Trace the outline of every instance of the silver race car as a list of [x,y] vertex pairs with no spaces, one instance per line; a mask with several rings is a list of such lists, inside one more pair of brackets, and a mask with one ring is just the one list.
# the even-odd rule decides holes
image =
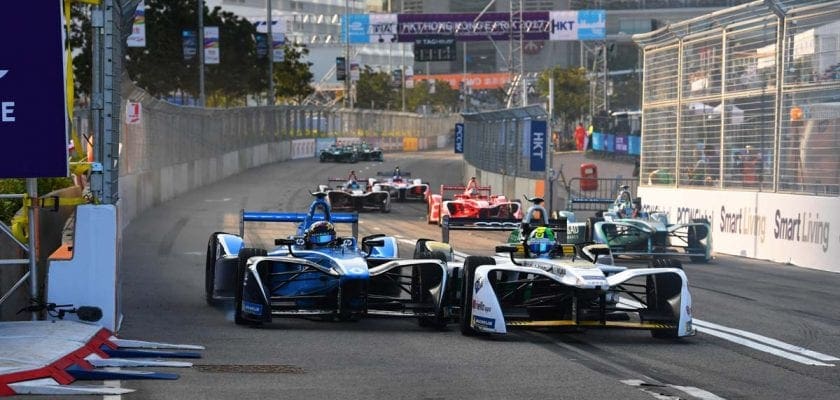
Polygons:
[[[605,244],[611,249],[613,255],[648,258],[653,259],[678,256],[688,257],[693,262],[707,262],[711,260],[711,226],[707,219],[693,219],[688,223],[670,223],[665,212],[646,212],[642,210],[641,199],[632,197],[628,186],[622,186],[617,197],[613,203],[600,217],[593,217],[581,222],[569,223],[569,239],[575,243],[590,242]],[[569,212],[563,212],[569,219],[573,219],[575,215]]]

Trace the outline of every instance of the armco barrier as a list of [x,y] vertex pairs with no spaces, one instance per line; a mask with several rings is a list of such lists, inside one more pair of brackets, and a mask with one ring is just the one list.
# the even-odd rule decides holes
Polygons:
[[840,236],[837,231],[840,226],[840,211],[838,198],[759,192],[706,190],[698,189],[680,189],[644,186],[639,188],[639,194],[646,209],[668,212],[669,221],[689,223],[691,219],[704,218],[711,222],[714,252],[794,264],[799,266],[836,272],[840,272],[840,265],[836,261],[840,256]]
[[315,139],[298,139],[292,141],[291,154],[291,159],[296,159],[309,158],[313,157],[316,153],[315,148]]

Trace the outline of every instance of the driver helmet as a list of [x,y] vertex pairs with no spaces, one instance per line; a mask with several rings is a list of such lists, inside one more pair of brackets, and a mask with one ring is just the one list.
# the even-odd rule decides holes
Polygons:
[[311,225],[306,231],[304,238],[308,248],[315,246],[325,246],[336,240],[336,231],[333,224],[327,221],[317,221]]
[[528,240],[528,246],[531,253],[538,256],[550,254],[556,245],[556,238],[552,229],[547,227],[538,227],[530,233]]

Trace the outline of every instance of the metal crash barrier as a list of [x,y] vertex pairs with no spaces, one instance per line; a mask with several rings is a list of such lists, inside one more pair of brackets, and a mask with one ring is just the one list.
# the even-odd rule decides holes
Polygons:
[[[625,185],[629,186],[631,193],[635,193],[639,183],[638,179],[634,178],[599,178],[595,179],[591,178],[572,178],[566,187],[566,191],[568,196],[567,205],[567,211],[597,211],[606,209],[608,205],[612,204],[615,200],[621,187]],[[593,179],[598,185],[592,185]],[[589,188],[594,188],[594,190],[584,190]]]

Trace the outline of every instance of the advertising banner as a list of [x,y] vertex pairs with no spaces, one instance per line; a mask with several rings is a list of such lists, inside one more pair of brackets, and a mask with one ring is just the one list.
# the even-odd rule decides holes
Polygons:
[[285,42],[286,40],[285,33],[279,32],[272,32],[273,39],[272,44],[272,56],[273,62],[283,62],[285,59]]
[[454,152],[457,154],[460,154],[464,152],[464,123],[456,123],[455,126]]
[[268,53],[268,47],[267,34],[257,33],[255,36],[256,51],[257,57],[261,59],[266,57]]
[[135,10],[131,34],[127,39],[127,47],[146,47],[146,37],[145,14],[145,2],[141,0]]
[[397,41],[397,14],[370,14],[369,19],[369,30],[368,34],[370,43],[389,43]]
[[606,16],[604,10],[580,10],[578,13],[578,33],[577,38],[580,40],[604,40],[606,36]]
[[366,43],[370,43],[369,31],[370,19],[370,14],[349,14],[345,17],[343,16],[341,20],[341,40],[342,42],[346,41],[352,44]]
[[530,120],[530,171],[545,171],[546,167],[546,139],[547,125],[546,121]]
[[68,134],[65,83],[65,63],[62,0],[30,1],[4,2],[0,14],[0,131],[7,153],[0,163],[0,178],[18,178],[63,177],[68,175]]
[[[474,90],[496,89],[505,87],[510,80],[510,74],[506,72],[498,73],[472,73],[466,74],[466,78],[467,86]],[[413,79],[408,77],[412,75],[408,73],[406,79],[417,82],[425,80],[429,80],[442,81],[448,83],[451,88],[456,89],[460,88],[465,76],[464,74],[445,74],[423,75],[413,75]]]
[[196,56],[198,49],[197,36],[196,31],[190,30],[182,30],[182,47],[183,57],[185,61],[191,60]]
[[219,28],[216,26],[206,26],[204,29],[204,64],[220,64],[220,59]]
[[419,39],[440,38],[453,38],[453,41],[505,41],[521,33],[524,40],[531,41],[556,40],[604,40],[606,36],[605,10],[579,10],[577,11],[538,11],[522,13],[522,22],[517,18],[512,21],[510,13],[505,12],[469,13],[413,14],[348,14],[346,18],[342,18],[341,40],[351,43],[387,43],[392,42],[417,43]]
[[840,255],[840,235],[837,228],[840,224],[840,212],[837,206],[837,197],[830,197],[754,192],[726,191],[723,197],[721,190],[679,189],[643,186],[638,189],[645,209],[666,212],[670,223],[683,223],[702,218],[710,222],[712,229],[712,253],[721,253],[793,264],[805,267],[840,272],[840,266],[836,261]]
[[489,37],[493,39],[502,41],[510,38],[511,33],[524,33],[524,40],[548,40],[548,34],[551,23],[548,12],[523,12],[522,25],[517,22],[511,25],[510,13],[498,12],[488,12],[480,16],[476,13],[426,14],[398,14],[398,42],[415,42],[418,38],[427,37],[443,37],[450,36],[454,37],[459,41],[487,41]]

